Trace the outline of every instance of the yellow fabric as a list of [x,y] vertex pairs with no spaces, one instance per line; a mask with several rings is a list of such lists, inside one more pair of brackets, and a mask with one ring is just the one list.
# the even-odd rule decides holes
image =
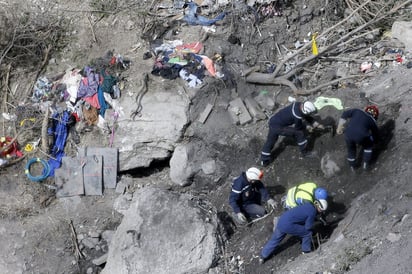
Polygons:
[[311,182],[306,182],[292,188],[288,190],[286,201],[286,206],[289,208],[293,208],[297,206],[296,199],[300,198],[301,199],[308,200],[314,203],[314,199],[313,196],[309,193],[313,193],[317,186],[315,183]]
[[312,51],[313,55],[316,55],[314,56],[318,55],[318,50],[316,42],[317,33],[316,33],[312,35]]
[[342,110],[343,108],[342,102],[340,99],[336,98],[332,98],[324,97],[321,96],[317,98],[316,99],[314,103],[314,104],[317,109],[321,109],[326,106],[332,106],[339,110]]

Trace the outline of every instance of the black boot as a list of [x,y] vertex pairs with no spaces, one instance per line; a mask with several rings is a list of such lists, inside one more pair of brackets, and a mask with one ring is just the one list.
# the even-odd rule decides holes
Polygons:
[[302,157],[305,158],[314,158],[316,157],[316,153],[312,151],[309,151],[305,150],[303,151],[302,152]]
[[268,160],[261,160],[260,165],[263,167],[267,167],[270,163],[272,161]]

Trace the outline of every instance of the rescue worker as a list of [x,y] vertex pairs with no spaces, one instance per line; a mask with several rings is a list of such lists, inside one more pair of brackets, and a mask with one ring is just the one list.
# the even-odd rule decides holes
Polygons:
[[[281,203],[283,208],[287,210],[306,203],[314,203],[315,200],[322,201],[328,199],[328,194],[326,189],[319,187],[313,182],[306,182],[293,187],[288,190],[286,195],[281,198]],[[318,220],[322,222],[323,225],[327,225],[326,221],[323,214],[318,214]],[[275,229],[279,218],[278,216],[275,216],[273,220],[273,225],[274,225],[273,229]]]
[[262,149],[261,156],[261,166],[267,166],[272,160],[271,152],[278,139],[279,136],[293,136],[296,140],[301,152],[304,157],[314,157],[313,153],[308,152],[307,147],[307,140],[305,130],[311,131],[315,128],[324,129],[324,126],[314,120],[311,116],[312,114],[316,113],[317,109],[313,103],[309,101],[303,102],[298,102],[296,101],[282,109],[269,119],[269,130],[267,139]]
[[233,181],[231,192],[229,198],[229,203],[233,210],[235,219],[238,224],[245,224],[248,222],[248,218],[255,219],[263,216],[266,214],[266,210],[262,205],[262,201],[266,202],[268,206],[274,209],[277,205],[275,201],[270,197],[268,192],[262,182],[263,172],[255,167],[251,167],[246,172],[242,172],[242,174]]
[[[377,106],[371,105],[366,107],[364,111],[360,109],[349,109],[343,112],[339,120],[337,130],[337,134],[345,133],[345,140],[347,148],[347,160],[352,171],[355,171],[356,165],[357,145],[363,146],[362,166],[365,170],[369,167],[372,157],[374,141],[377,141],[379,132],[376,120],[378,119],[379,113]],[[350,120],[346,127],[345,126],[348,119]]]
[[300,184],[289,189],[286,195],[282,199],[282,206],[286,209],[290,209],[302,204],[307,203],[312,203],[316,200],[327,200],[328,196],[327,190],[321,187],[319,187],[313,182],[307,182]]
[[317,214],[326,211],[328,205],[326,200],[315,200],[314,203],[304,203],[284,212],[280,217],[272,236],[262,249],[259,258],[259,263],[263,264],[279,245],[284,238],[288,234],[295,236],[300,237],[302,241],[301,246],[303,254],[311,252],[312,228]]

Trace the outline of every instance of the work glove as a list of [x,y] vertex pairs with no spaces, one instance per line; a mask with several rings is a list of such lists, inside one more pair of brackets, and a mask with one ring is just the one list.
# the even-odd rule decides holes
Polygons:
[[319,220],[323,225],[323,226],[327,226],[328,224],[326,220],[325,220],[323,216],[321,216],[320,215]]
[[312,133],[314,129],[314,127],[310,125],[308,125],[307,124],[306,129],[309,133]]
[[340,117],[338,124],[336,132],[338,135],[342,134],[344,130],[344,126],[346,122],[346,120],[341,118]]
[[277,208],[277,204],[275,200],[273,199],[269,199],[267,202],[267,203],[272,209],[276,209]]
[[246,217],[243,213],[240,212],[236,214],[238,220],[240,224],[245,224],[247,222],[247,218]]
[[315,121],[312,126],[315,128],[322,130],[324,130],[325,129],[324,125],[320,123]]

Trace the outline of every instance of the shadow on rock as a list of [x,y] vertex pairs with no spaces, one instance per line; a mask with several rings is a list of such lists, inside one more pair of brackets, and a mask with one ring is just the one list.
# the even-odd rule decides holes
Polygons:
[[372,161],[375,162],[380,154],[387,149],[388,145],[392,139],[394,134],[395,126],[395,121],[392,119],[388,119],[384,124],[379,127],[379,133],[380,137],[376,144],[376,149],[375,149]]
[[217,213],[217,216],[220,222],[223,226],[224,230],[229,238],[234,234],[236,228],[236,224],[231,216],[226,212],[222,211]]

